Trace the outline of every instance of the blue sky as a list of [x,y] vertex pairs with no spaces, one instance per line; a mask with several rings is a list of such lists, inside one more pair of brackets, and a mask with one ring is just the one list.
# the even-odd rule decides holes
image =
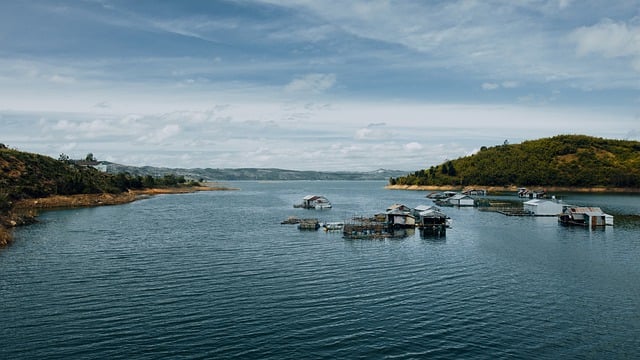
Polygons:
[[283,0],[193,1],[28,0],[0,2],[0,142],[17,149],[58,157],[61,152],[78,159],[90,152],[97,158],[131,165],[228,168],[243,167],[273,167],[303,170],[371,170],[383,168],[413,171],[473,153],[481,147],[565,134],[584,134],[609,138],[640,140],[640,1],[540,0],[504,1],[339,1]]

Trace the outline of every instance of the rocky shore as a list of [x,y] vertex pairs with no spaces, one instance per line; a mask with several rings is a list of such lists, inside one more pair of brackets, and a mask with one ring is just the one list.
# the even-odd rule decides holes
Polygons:
[[37,214],[38,210],[48,209],[69,208],[101,206],[123,204],[151,196],[163,194],[181,194],[202,191],[213,191],[236,190],[237,189],[214,184],[210,185],[145,189],[143,190],[132,190],[118,194],[103,193],[95,194],[61,195],[56,195],[42,198],[21,200],[14,203],[10,211],[4,215],[0,215],[0,247],[4,246],[10,243],[12,239],[11,232],[12,228],[19,226],[28,225],[37,221]]

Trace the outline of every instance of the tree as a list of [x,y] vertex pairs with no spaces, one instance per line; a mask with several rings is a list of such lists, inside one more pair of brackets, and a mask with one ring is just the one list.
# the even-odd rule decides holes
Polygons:
[[456,176],[456,169],[455,169],[453,164],[450,160],[448,163],[448,167],[447,174],[450,176]]
[[88,153],[85,158],[86,161],[89,162],[97,162],[97,160],[94,156],[93,153]]
[[156,184],[156,182],[154,178],[150,175],[146,175],[142,180],[142,186],[146,188],[151,188],[155,186]]

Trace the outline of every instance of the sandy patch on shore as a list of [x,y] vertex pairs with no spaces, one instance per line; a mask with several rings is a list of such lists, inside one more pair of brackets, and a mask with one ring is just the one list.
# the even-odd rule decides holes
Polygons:
[[17,210],[26,209],[43,209],[73,207],[101,206],[106,205],[114,205],[128,203],[144,197],[162,194],[176,194],[191,193],[201,191],[214,191],[235,190],[237,189],[221,186],[195,186],[191,187],[157,188],[138,190],[132,190],[118,194],[103,193],[95,194],[56,195],[43,198],[20,200],[13,205],[13,209]]

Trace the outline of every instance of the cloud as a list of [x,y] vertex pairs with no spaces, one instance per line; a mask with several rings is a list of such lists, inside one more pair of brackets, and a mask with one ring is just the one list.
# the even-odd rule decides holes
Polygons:
[[501,84],[503,88],[515,88],[519,86],[519,83],[516,81],[505,81]]
[[519,86],[519,83],[516,81],[503,81],[502,83],[488,82],[483,83],[481,86],[483,90],[491,91],[492,90],[496,90],[500,88],[508,89],[515,88]]
[[631,58],[632,67],[640,73],[640,66],[637,65],[640,60],[640,25],[632,24],[628,24],[625,22],[615,22],[607,18],[594,26],[583,26],[573,31],[570,35],[570,39],[576,43],[576,51],[578,55],[583,56],[591,54],[598,54],[606,58],[614,58],[627,57]]
[[404,149],[408,151],[414,152],[415,151],[419,151],[423,149],[423,146],[420,144],[416,142],[411,142],[404,145]]
[[48,80],[53,83],[64,84],[70,84],[75,82],[76,81],[73,77],[60,75],[58,74],[54,74],[49,77]]
[[573,0],[558,0],[558,8],[560,9],[564,9],[570,6]]
[[102,102],[97,103],[92,107],[106,109],[111,108],[111,104],[110,103],[106,101],[102,101]]
[[486,83],[486,82],[481,85],[481,86],[483,90],[495,90],[499,88],[500,86],[499,84],[495,83]]
[[138,138],[138,141],[145,143],[159,144],[176,135],[180,133],[181,129],[180,125],[176,124],[167,124],[161,128],[154,131],[148,134],[146,134]]
[[393,134],[391,131],[385,128],[386,124],[385,122],[379,122],[377,123],[370,123],[367,127],[356,130],[354,138],[357,140],[384,140],[392,138]]
[[325,74],[316,73],[312,74],[308,74],[304,76],[293,79],[290,83],[285,86],[285,91],[291,93],[321,93],[333,87],[336,82],[336,78],[335,74]]

